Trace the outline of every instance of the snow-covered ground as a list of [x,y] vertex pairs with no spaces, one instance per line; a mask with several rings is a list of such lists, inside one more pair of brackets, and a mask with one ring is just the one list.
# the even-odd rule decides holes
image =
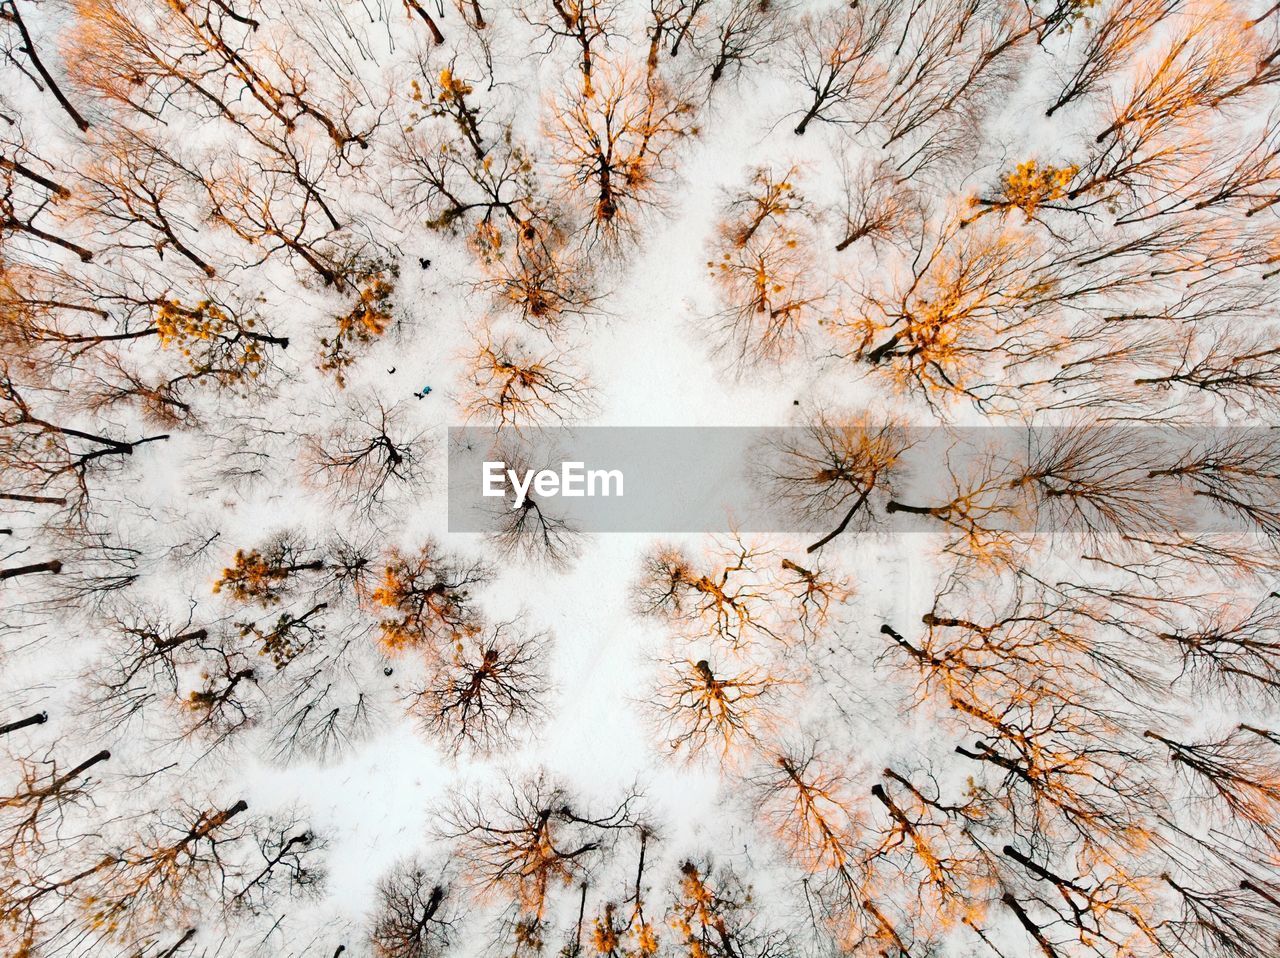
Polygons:
[[[1280,12],[1262,0],[882,0],[835,5],[748,0],[462,2],[427,0],[6,0],[0,132],[0,719],[6,763],[0,783],[0,951],[18,956],[652,955],[727,958],[805,955],[1263,958],[1280,952],[1279,456],[1269,435],[1280,396],[1275,277]],[[842,530],[816,546],[814,534],[543,533],[537,509],[505,536],[448,530],[448,427],[466,424],[515,441],[527,426],[793,427],[787,472],[758,493],[795,507],[795,529]],[[906,426],[1028,428],[1017,453],[910,459]],[[1145,428],[1158,424],[1186,441],[1172,459]]]

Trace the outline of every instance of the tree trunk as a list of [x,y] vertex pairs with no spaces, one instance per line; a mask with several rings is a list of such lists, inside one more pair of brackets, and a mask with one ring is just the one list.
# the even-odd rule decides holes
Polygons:
[[854,243],[866,235],[867,231],[864,227],[851,232],[840,242],[835,247],[835,252],[842,252]]
[[4,735],[30,726],[44,724],[48,719],[47,712],[42,711],[26,718],[8,724],[0,725],[0,735]]
[[808,111],[794,130],[795,135],[802,136],[805,134],[808,125],[817,115],[821,104],[816,100],[814,104]]
[[62,563],[58,560],[51,560],[45,562],[6,569],[0,569],[0,581],[25,575],[43,572],[60,573],[62,568]]
[[434,20],[417,0],[404,0],[406,7],[412,11],[417,13],[425,22],[431,34],[434,41],[437,45],[441,45],[445,42],[445,38]]
[[66,501],[65,497],[61,497],[15,494],[0,493],[0,500],[33,503],[65,505]]
[[19,162],[0,156],[0,167],[11,170],[42,186],[59,197],[66,198],[71,195],[71,190],[51,180]]
[[893,513],[901,512],[905,513],[920,515],[936,515],[936,507],[918,506],[901,503],[891,499],[886,505],[886,513]]
[[84,262],[91,262],[94,254],[85,248],[27,223],[22,222],[13,217],[8,217],[0,223],[0,228],[10,229],[33,236],[73,252]]
[[103,749],[84,761],[67,773],[58,778],[51,787],[51,791],[56,791],[68,782],[85,772],[100,762],[110,759],[111,755],[109,750]]
[[35,46],[18,10],[16,0],[12,0],[9,11],[3,15],[16,25],[22,38],[24,51],[59,103],[76,124],[82,133],[87,131],[90,125],[64,95],[36,53]]
[[1013,913],[1023,927],[1036,941],[1046,958],[1060,958],[1057,952],[1047,940],[1041,930],[1030,918],[1017,900],[1010,894],[1006,893],[1001,900]]
[[178,952],[196,933],[197,929],[193,928],[189,928],[179,940],[169,949],[157,957],[160,958],[174,958]]

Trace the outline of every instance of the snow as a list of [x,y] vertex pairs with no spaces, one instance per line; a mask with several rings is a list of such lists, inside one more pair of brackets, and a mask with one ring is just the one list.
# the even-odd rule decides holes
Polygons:
[[[41,214],[61,232],[101,252],[80,272],[96,290],[146,286],[150,296],[257,303],[267,329],[291,343],[273,351],[261,383],[186,388],[187,421],[160,424],[128,402],[93,409],[85,398],[98,355],[120,355],[148,377],[182,372],[174,352],[143,341],[29,362],[13,348],[12,365],[42,414],[111,437],[169,436],[89,470],[90,506],[82,516],[9,502],[1,512],[3,567],[65,556],[66,573],[0,582],[0,722],[47,709],[50,721],[3,738],[11,759],[56,756],[61,770],[106,747],[113,757],[93,774],[92,800],[67,809],[66,837],[22,864],[23,875],[68,876],[82,855],[136,846],[147,825],[186,804],[204,811],[245,799],[251,815],[302,826],[317,838],[306,855],[325,880],[305,894],[280,893],[256,913],[221,909],[216,880],[168,903],[169,911],[117,935],[57,936],[34,954],[103,955],[371,955],[382,878],[411,859],[448,885],[455,955],[513,953],[502,894],[472,894],[477,865],[460,857],[444,823],[459,796],[496,796],[539,774],[564,787],[575,809],[606,813],[637,791],[635,815],[655,837],[641,886],[654,922],[662,927],[682,860],[711,858],[749,883],[760,922],[794,935],[784,954],[891,954],[882,939],[855,946],[825,922],[837,909],[808,894],[803,862],[762,821],[752,784],[786,746],[802,751],[812,739],[856,799],[859,840],[893,827],[869,793],[889,767],[960,803],[975,780],[1001,776],[953,752],[977,734],[880,628],[886,624],[918,643],[922,619],[960,564],[941,550],[947,536],[889,529],[849,532],[812,558],[798,535],[743,536],[764,550],[847,577],[852,592],[813,641],[761,643],[737,660],[713,634],[641,614],[635,593],[647,558],[668,542],[710,565],[722,540],[696,535],[602,533],[585,537],[565,565],[504,554],[490,536],[447,531],[447,428],[475,423],[467,365],[481,330],[512,331],[533,348],[556,348],[591,386],[590,426],[802,426],[820,413],[960,426],[1016,425],[1023,418],[954,398],[938,405],[901,388],[854,354],[864,292],[901,286],[917,258],[909,247],[861,242],[837,255],[842,158],[856,165],[885,154],[869,131],[816,121],[802,138],[791,132],[804,104],[783,36],[757,61],[706,94],[706,52],[663,59],[664,81],[698,104],[697,134],[677,143],[633,234],[613,245],[577,238],[596,271],[599,307],[551,332],[531,328],[477,287],[486,276],[466,237],[477,216],[434,230],[411,198],[396,149],[410,110],[409,77],[433,83],[446,66],[472,83],[486,132],[506,123],[537,154],[558,101],[579,89],[573,40],[541,38],[515,5],[483,6],[490,28],[467,29],[465,5],[439,13],[447,46],[433,49],[416,14],[392,0],[241,3],[264,25],[252,42],[316,72],[315,96],[335,107],[334,74],[366,98],[356,117],[385,119],[368,153],[355,148],[338,175],[323,166],[334,148],[318,125],[303,118],[297,136],[349,228],[333,239],[397,267],[391,328],[360,347],[342,385],[317,365],[318,341],[352,305],[352,290],[327,287],[296,257],[236,238],[199,197],[182,199],[184,228],[219,265],[207,284],[173,251],[119,241],[93,211]],[[484,561],[494,572],[473,598],[485,624],[512,622],[551,636],[545,718],[506,748],[455,755],[405,711],[429,672],[428,655],[379,643],[381,609],[370,595],[394,549],[411,556],[431,539],[458,561]],[[727,203],[763,164],[780,173],[791,167],[813,216],[802,231],[814,254],[810,277],[830,293],[785,362],[741,365],[718,328],[723,295],[707,270]],[[1016,77],[976,119],[974,140],[917,179],[933,203],[930,215],[996,188],[1002,175],[1026,157],[1061,165],[1088,155],[1098,122],[1133,72],[1046,120],[1042,104],[1096,14],[1009,58]],[[174,107],[159,125],[97,97],[75,78],[75,26],[98,1],[17,3],[94,130],[85,138],[9,59],[0,111],[20,117],[25,147],[65,178],[110,146],[114,121],[158,131],[173,152],[216,181],[258,148],[228,123]],[[194,729],[189,699],[219,658],[207,649],[179,662],[172,688],[153,676],[155,698],[128,722],[114,723],[93,694],[124,648],[122,623],[147,610],[178,633],[207,626],[213,647],[252,649],[246,630],[325,602],[326,636],[283,670],[256,659],[245,725],[220,739]],[[735,760],[675,754],[655,717],[657,691],[679,661],[759,668],[777,676],[777,726]],[[1116,721],[1128,734],[1151,722],[1202,742],[1247,720],[1276,727],[1275,701],[1184,682],[1172,650],[1129,649],[1161,672],[1165,694],[1113,695],[1115,676],[1098,666],[1088,694],[1136,714]],[[315,448],[380,403],[423,457],[415,473],[368,509],[313,475]],[[370,717],[339,749],[285,755],[283,724],[304,696],[298,672],[314,661],[344,716],[362,694]],[[241,602],[212,588],[239,550],[264,549],[288,533],[327,569],[290,576],[282,603]],[[1189,600],[1173,617],[1252,604],[1271,587],[1260,578],[1179,574],[1152,576],[1153,591]],[[588,868],[587,928],[608,900],[626,911],[636,878],[635,830]],[[617,3],[600,64],[644,63],[647,4]],[[1070,542],[1035,554],[1040,583],[1117,583]],[[957,602],[998,613],[1009,591],[1005,569],[971,564]],[[1035,948],[992,890],[975,881],[990,936],[1013,956]],[[948,914],[910,955],[991,955]],[[1272,422],[1273,408],[1206,402],[1177,408],[1184,422]],[[578,884],[553,889],[545,953],[571,941]],[[4,261],[76,267],[71,256],[13,232],[2,235]],[[905,867],[883,900],[910,913],[938,908],[925,880]],[[539,175],[578,221],[590,216],[590,187],[565,191],[550,157],[538,155]],[[368,559],[363,592],[330,577],[340,541]],[[151,0],[116,3],[127,15],[170,22],[173,10]],[[1220,821],[1193,803],[1179,805],[1185,827],[1204,836]],[[1062,956],[1092,953],[1071,929],[1052,928]],[[76,585],[124,570],[137,577],[118,591]],[[99,301],[131,329],[149,324],[102,292]],[[1142,882],[1152,885],[1163,861],[1133,853]],[[1053,840],[1032,851],[1072,860],[1070,842]],[[1109,864],[1079,858],[1080,875],[1105,878]],[[1155,954],[1146,940],[1131,951],[1098,945],[1097,955]],[[1242,135],[1262,106],[1220,125]],[[699,22],[704,28],[733,4],[713,3]],[[1002,386],[1043,367],[994,374]],[[1267,850],[1262,876],[1273,881],[1277,849]],[[1171,907],[1164,887],[1141,895]],[[1175,794],[1167,768],[1150,773]],[[424,126],[454,136],[445,119]],[[119,235],[156,239],[137,226]]]

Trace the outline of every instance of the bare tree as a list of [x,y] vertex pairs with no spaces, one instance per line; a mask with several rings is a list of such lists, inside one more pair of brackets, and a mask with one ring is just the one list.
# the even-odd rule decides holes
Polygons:
[[[491,530],[487,537],[502,554],[559,570],[567,569],[579,556],[585,542],[585,535],[571,516],[564,516],[563,509],[531,488],[524,495],[523,500],[517,503],[515,490],[508,488],[508,494],[495,500],[488,513]],[[530,470],[527,458],[510,454],[503,458],[510,468],[527,474]]]
[[577,50],[577,67],[580,73],[582,96],[586,99],[594,98],[598,54],[615,34],[616,11],[613,4],[589,0],[574,3],[569,0],[547,0],[545,8],[541,3],[531,4],[521,11],[523,18],[532,26],[551,38],[555,44],[567,39]]
[[712,89],[726,77],[733,78],[750,64],[765,61],[771,51],[777,47],[785,28],[784,9],[780,4],[758,0],[722,0],[715,10],[713,24],[703,44],[704,54],[709,63],[708,85]]
[[119,933],[131,925],[182,915],[190,919],[211,894],[216,905],[249,907],[255,900],[260,903],[274,899],[280,890],[271,886],[305,887],[316,881],[305,856],[312,842],[305,832],[292,835],[287,827],[282,837],[274,832],[279,823],[271,820],[245,820],[246,802],[240,801],[224,808],[188,806],[172,816],[159,816],[138,835],[136,843],[122,852],[107,855],[93,867],[92,896],[88,903],[91,919],[105,923]]
[[477,286],[493,295],[496,307],[514,310],[524,322],[539,330],[555,330],[570,320],[591,317],[597,310],[601,294],[596,276],[585,256],[572,245],[561,223],[553,220],[544,223],[526,222],[517,229],[510,249],[494,243],[495,234],[477,231],[477,243],[488,277]]
[[753,805],[759,824],[769,831],[808,873],[854,870],[858,858],[857,843],[866,804],[854,798],[851,780],[839,771],[829,758],[820,754],[816,742],[771,755],[749,779]]
[[[1229,430],[1206,444],[1195,443],[1183,452],[1173,464],[1150,469],[1149,476],[1159,479],[1174,479],[1181,487],[1189,489],[1203,525],[1209,528],[1234,528],[1237,521],[1249,530],[1271,537],[1280,536],[1280,514],[1274,506],[1277,485],[1280,481],[1280,451],[1265,431]],[[1200,512],[1203,506],[1210,506],[1207,516]]]
[[710,639],[738,652],[762,641],[784,645],[822,633],[831,603],[845,600],[851,591],[843,577],[827,573],[812,561],[808,568],[762,545],[735,536],[713,544],[702,565],[677,548],[659,544],[646,556],[642,575],[634,590],[634,604],[641,614],[656,616],[692,640]]
[[1198,953],[1223,955],[1232,958],[1261,958],[1268,954],[1280,932],[1280,922],[1276,918],[1274,897],[1245,881],[1234,887],[1204,887],[1202,876],[1172,877],[1166,872],[1160,878],[1177,894],[1180,913],[1162,925],[1162,935],[1171,947],[1185,949]]
[[667,922],[675,933],[677,946],[687,958],[765,958],[786,954],[791,946],[785,935],[768,927],[753,904],[753,892],[731,868],[686,860],[680,866],[679,885],[668,913]]
[[1187,123],[1218,105],[1221,99],[1235,91],[1253,65],[1237,22],[1227,8],[1201,7],[1198,15],[1184,20],[1179,29],[1151,62],[1141,67],[1134,82],[1112,105],[1109,125],[1095,137],[1101,143],[1128,126],[1167,126],[1172,123]]
[[103,460],[132,456],[140,446],[169,438],[165,433],[128,441],[63,424],[57,411],[42,413],[29,397],[32,393],[14,375],[9,364],[0,363],[0,461],[9,471],[9,475],[23,478],[22,494],[49,495],[60,486],[64,491],[55,498],[88,497],[87,473]]
[[1236,602],[1203,611],[1192,623],[1159,633],[1159,637],[1171,643],[1181,656],[1187,668],[1200,675],[1245,690],[1256,690],[1271,696],[1280,694],[1280,595],[1271,592],[1253,607]]
[[308,478],[331,491],[334,502],[354,502],[364,514],[374,514],[387,499],[401,490],[414,488],[420,481],[431,442],[419,431],[414,431],[407,421],[405,403],[387,404],[375,397],[371,400],[355,399],[345,408],[341,424],[325,435],[309,436],[304,445],[305,468]]
[[921,394],[926,398],[971,394],[986,364],[997,359],[1009,364],[1018,360],[1039,320],[1054,304],[1046,294],[1051,281],[1044,252],[1030,233],[1013,226],[984,230],[979,224],[965,229],[960,220],[951,220],[932,238],[922,238],[909,275],[895,290],[870,290],[861,295],[862,316],[851,331],[863,329],[856,354],[874,367],[884,367],[903,388]]
[[[174,8],[156,4],[134,7],[108,1],[81,4],[72,43],[75,52],[73,77],[108,100],[147,118],[182,109],[217,118],[255,137],[290,136],[313,124],[341,156],[355,148],[367,149],[370,130],[361,120],[362,97],[358,85],[302,43],[272,44],[251,18],[236,14],[230,4],[217,0],[207,0],[190,7]],[[323,76],[332,96],[322,99],[314,94]]]
[[21,49],[59,105],[73,121],[81,132],[88,131],[90,124],[64,93],[40,55],[38,48],[16,0],[8,0],[0,8],[0,19],[12,25],[21,39]]
[[53,224],[37,225],[36,220],[49,207],[54,207],[69,196],[69,190],[39,174],[26,165],[10,160],[0,166],[0,236],[9,247],[14,236],[22,236],[41,244],[48,244],[75,254],[81,262],[88,263],[93,259],[94,252],[45,227]]
[[516,941],[537,948],[543,938],[550,899],[558,891],[584,879],[591,864],[605,855],[618,836],[641,829],[634,807],[638,797],[632,792],[612,809],[601,812],[585,811],[562,786],[540,775],[520,781],[508,781],[504,793],[484,798],[459,796],[444,814],[440,834],[454,845],[455,854],[469,884],[478,892],[512,903],[516,909]]
[[385,610],[386,616],[378,622],[384,646],[392,651],[408,648],[423,648],[441,654],[455,641],[481,632],[481,620],[474,606],[473,589],[489,581],[494,573],[483,563],[466,561],[445,553],[435,541],[427,541],[414,555],[391,550],[383,561],[383,571],[377,582],[366,587],[367,601],[376,610]]
[[545,703],[548,687],[546,663],[548,637],[545,633],[527,634],[519,622],[499,622],[476,636],[461,637],[451,652],[443,654],[438,662],[431,666],[425,684],[411,693],[409,709],[434,739],[438,737],[450,752],[468,749],[484,752],[503,748],[540,723],[546,716]]
[[835,417],[820,412],[803,427],[788,432],[765,452],[765,462],[760,468],[762,482],[794,514],[803,520],[832,526],[832,530],[807,548],[806,552],[815,552],[853,526],[854,530],[867,529],[873,520],[874,510],[893,498],[894,472],[911,443],[907,430],[895,423],[875,424],[864,417]]
[[454,938],[454,919],[448,911],[449,891],[448,886],[429,878],[421,863],[411,859],[400,863],[380,880],[378,887],[378,907],[373,916],[369,937],[375,953],[380,958],[435,958],[446,953]]
[[693,761],[708,756],[730,765],[736,764],[759,745],[778,721],[778,696],[787,682],[762,667],[750,666],[734,670],[730,665],[719,676],[706,659],[697,661],[677,660],[666,664],[670,676],[659,684],[653,695],[653,709],[656,725],[663,744],[679,757]]
[[884,71],[876,55],[887,38],[890,25],[890,7],[878,4],[859,4],[831,14],[805,14],[788,40],[788,60],[797,82],[805,89],[808,101],[794,132],[803,136],[811,122],[850,123],[879,92],[885,80]]
[[381,728],[387,696],[383,690],[387,673],[383,658],[371,655],[366,630],[347,632],[327,629],[314,608],[300,615],[283,615],[265,635],[274,650],[284,641],[284,660],[276,660],[276,673],[263,675],[261,683],[269,700],[281,704],[263,720],[270,723],[270,744],[274,758],[285,763],[297,759],[327,763],[345,757]]
[[864,163],[853,169],[846,158],[840,159],[844,199],[838,211],[841,236],[834,249],[840,253],[866,238],[875,250],[883,243],[900,243],[919,230],[924,213],[924,201],[909,181],[888,162]]
[[[865,840],[864,853],[871,883],[887,901],[878,905],[881,926],[892,925],[895,937],[921,945],[938,939],[943,928],[960,921],[977,928],[985,921],[992,886],[996,883],[997,862],[979,830],[993,810],[982,798],[967,794],[953,802],[946,800],[937,782],[926,779],[919,785],[893,768],[886,768],[870,791],[886,820]],[[885,895],[899,882],[915,899],[911,906],[889,910],[890,895]]]
[[589,385],[576,374],[561,352],[535,353],[514,335],[496,336],[489,330],[482,330],[474,353],[469,358],[470,392],[466,402],[467,415],[500,426],[518,427],[569,419],[589,408]]
[[19,759],[19,781],[13,791],[0,798],[0,859],[12,864],[31,855],[47,853],[63,843],[63,825],[69,811],[90,801],[95,782],[88,772],[111,758],[110,750],[102,749],[69,768],[48,756],[37,759]]
[[397,276],[396,269],[376,260],[364,261],[357,260],[332,275],[334,283],[353,289],[357,297],[348,311],[336,317],[333,331],[320,340],[319,368],[332,373],[339,388],[345,385],[345,372],[356,360],[359,349],[382,336],[394,321],[391,304]]
[[[103,143],[101,152],[95,163],[85,171],[87,183],[84,190],[77,193],[76,200],[83,214],[103,218],[122,248],[153,249],[161,261],[170,249],[210,279],[217,275],[216,268],[198,244],[197,224],[191,222],[190,211],[200,198],[187,165],[169,154],[164,147],[137,131],[126,128],[114,131],[114,138]],[[136,228],[141,235],[132,240],[123,232]]]
[[1186,777],[1191,787],[1229,813],[1231,822],[1244,828],[1274,846],[1280,846],[1280,766],[1276,742],[1264,734],[1242,725],[1222,739],[1201,743],[1185,743],[1150,730],[1143,735],[1165,747],[1169,759]]
[[707,265],[725,308],[717,317],[735,363],[744,366],[784,359],[804,337],[830,292],[812,256],[812,238],[805,222],[806,205],[793,183],[799,172],[795,167],[778,174],[763,168],[756,171],[750,186],[729,198]]
[[595,74],[593,95],[567,90],[558,98],[546,134],[555,147],[556,162],[570,196],[575,197],[589,210],[589,235],[614,244],[636,229],[641,212],[659,201],[659,191],[670,174],[675,146],[694,131],[694,107],[661,81],[647,78],[634,66],[620,65]]
[[1052,117],[1059,109],[1094,92],[1106,79],[1124,67],[1140,46],[1143,39],[1176,8],[1176,4],[1170,0],[1118,0],[1106,7],[1096,23],[1086,23],[1082,46],[1072,59],[1074,67],[1071,73],[1063,78],[1060,92],[1046,110],[1046,116]]

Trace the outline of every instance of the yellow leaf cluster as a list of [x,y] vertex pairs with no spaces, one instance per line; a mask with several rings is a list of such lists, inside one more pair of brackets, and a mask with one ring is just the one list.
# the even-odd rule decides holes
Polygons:
[[1013,172],[1006,174],[1003,184],[1004,193],[1009,207],[1019,208],[1030,220],[1040,204],[1064,197],[1079,168],[1074,165],[1059,167],[1050,166],[1040,167],[1034,159],[1019,164]]
[[[264,358],[258,339],[243,334],[253,329],[256,321],[251,317],[239,320],[220,305],[209,299],[200,300],[193,306],[188,306],[175,299],[165,299],[160,302],[154,318],[160,344],[164,348],[176,347],[193,368],[199,371],[217,363],[213,357],[218,355],[218,350],[230,348],[233,368],[221,370],[222,374],[232,380],[257,377]],[[228,357],[220,356],[221,362],[226,362]]]
[[213,586],[213,593],[221,593],[225,586],[235,599],[240,601],[257,600],[268,603],[280,600],[274,588],[287,577],[287,571],[278,567],[274,567],[256,550],[237,550],[232,566],[224,568],[220,577]]
[[395,289],[395,273],[380,266],[372,266],[359,278],[357,299],[348,312],[336,318],[336,334],[321,340],[323,350],[319,364],[322,371],[334,372],[336,381],[340,387],[345,385],[343,371],[356,361],[351,349],[353,344],[366,344],[383,335],[393,322],[391,304]]

